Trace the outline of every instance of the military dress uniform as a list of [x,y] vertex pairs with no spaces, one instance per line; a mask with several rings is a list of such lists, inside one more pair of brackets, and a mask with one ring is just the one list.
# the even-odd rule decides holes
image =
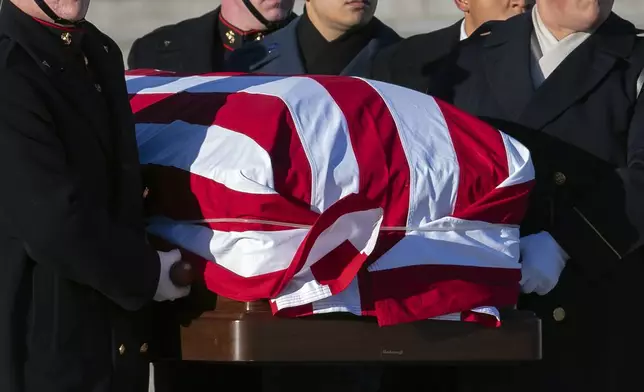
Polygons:
[[548,391],[626,391],[637,385],[638,365],[636,358],[644,347],[644,336],[635,320],[640,298],[640,281],[644,273],[643,239],[644,226],[644,99],[637,96],[644,62],[644,43],[633,24],[613,14],[598,28],[564,54],[554,69],[544,70],[543,80],[534,80],[538,62],[534,55],[535,41],[533,14],[527,13],[502,22],[487,23],[442,62],[440,68],[427,72],[422,37],[410,39],[379,55],[372,70],[373,77],[432,94],[487,121],[522,142],[531,150],[536,172],[536,184],[526,218],[521,227],[523,236],[543,231],[548,231],[570,256],[556,287],[545,295],[530,294],[520,297],[519,308],[533,310],[543,321],[543,361],[522,366],[498,377],[487,367],[477,381],[497,379],[497,390]]
[[151,348],[146,307],[155,294],[160,274],[159,258],[156,251],[146,244],[142,217],[141,184],[133,121],[124,82],[122,54],[115,43],[86,21],[77,27],[63,28],[37,20],[25,14],[8,1],[4,1],[0,10],[0,175],[3,183],[0,195],[0,392],[145,392],[148,386],[148,361]]
[[134,42],[128,56],[128,68],[133,69],[142,69],[147,68],[194,74],[198,74],[222,71],[227,58],[231,52],[247,43],[260,40],[266,35],[284,26],[297,16],[293,13],[285,20],[262,31],[242,31],[223,18],[219,7],[203,16],[182,21],[176,24],[161,27],[138,39]]
[[313,74],[320,75],[339,75],[364,76],[369,72],[371,61],[377,52],[400,41],[401,37],[393,30],[375,17],[365,25],[351,30],[331,42],[327,41],[312,23],[305,10],[302,16],[297,18],[287,26],[269,35],[263,40],[251,43],[233,52],[227,62],[226,71],[254,72],[283,75]]

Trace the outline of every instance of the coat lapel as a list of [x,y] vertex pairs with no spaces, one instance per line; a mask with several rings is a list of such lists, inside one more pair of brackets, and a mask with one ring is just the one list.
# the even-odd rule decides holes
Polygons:
[[265,52],[264,57],[260,60],[252,64],[249,68],[249,72],[255,72],[260,69],[265,73],[277,73],[287,75],[298,75],[306,73],[304,65],[300,56],[300,52],[297,40],[297,26],[299,22],[299,17],[285,27],[265,37],[261,43],[261,47]]
[[491,87],[492,93],[506,113],[506,118],[517,120],[530,101],[534,91],[530,73],[530,36],[532,29],[532,22],[528,12],[498,25],[488,37],[485,43],[484,66],[487,79]]
[[368,71],[370,67],[371,60],[375,54],[381,47],[381,45],[378,39],[372,39],[360,52],[343,70],[340,75],[343,76],[356,76]]
[[344,76],[360,76],[368,74],[371,67],[372,60],[378,51],[387,46],[395,43],[401,40],[401,37],[390,28],[378,21],[379,25],[375,38],[371,39],[369,42],[360,52],[344,69],[340,74]]
[[592,91],[603,78],[615,67],[619,60],[628,57],[634,44],[635,34],[629,35],[624,35],[624,28],[630,28],[634,31],[634,27],[613,14],[602,26],[583,43],[571,53],[536,91],[520,118],[520,123],[532,129],[540,129],[555,119],[571,106]]

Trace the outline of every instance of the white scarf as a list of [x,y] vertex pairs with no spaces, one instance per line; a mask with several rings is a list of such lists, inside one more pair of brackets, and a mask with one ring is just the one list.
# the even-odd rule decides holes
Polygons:
[[592,34],[587,32],[577,32],[571,34],[559,41],[547,28],[544,24],[538,12],[537,6],[534,6],[532,12],[532,19],[534,28],[531,40],[532,59],[531,66],[531,75],[535,89],[539,87],[566,58],[571,53],[585,41]]

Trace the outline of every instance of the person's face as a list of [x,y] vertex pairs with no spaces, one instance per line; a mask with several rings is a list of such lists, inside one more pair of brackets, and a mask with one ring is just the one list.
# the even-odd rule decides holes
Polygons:
[[541,16],[548,15],[549,19],[560,27],[575,31],[586,31],[602,23],[609,15],[612,10],[614,4],[614,0],[537,0],[537,7]]
[[89,6],[91,0],[45,0],[46,4],[60,17],[67,20],[73,21],[77,21],[85,18],[88,10]]
[[352,28],[366,24],[373,18],[377,6],[378,0],[307,0],[306,6],[308,12],[316,13],[317,19],[331,27],[343,30],[348,30]]
[[273,22],[277,22],[285,19],[290,13],[294,5],[294,0],[251,0],[251,2],[256,9],[269,21]]
[[474,24],[478,26],[489,21],[498,20],[502,21],[508,19],[525,11],[530,2],[529,0],[464,0],[460,1],[457,1],[459,8],[464,12],[469,14]]

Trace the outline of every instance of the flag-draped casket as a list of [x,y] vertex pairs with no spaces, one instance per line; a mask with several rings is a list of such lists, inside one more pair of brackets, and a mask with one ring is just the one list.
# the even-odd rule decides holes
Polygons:
[[209,289],[220,295],[242,301],[269,299],[275,314],[290,317],[337,312],[376,317],[381,326],[430,318],[497,323],[499,308],[516,304],[520,277],[518,225],[523,217],[534,174],[528,151],[514,139],[439,100],[401,87],[353,77],[281,76],[217,74],[182,76],[154,71],[135,71],[126,76],[131,105],[135,114],[137,141],[149,191],[149,233],[182,249],[186,255],[207,261],[203,276]]

